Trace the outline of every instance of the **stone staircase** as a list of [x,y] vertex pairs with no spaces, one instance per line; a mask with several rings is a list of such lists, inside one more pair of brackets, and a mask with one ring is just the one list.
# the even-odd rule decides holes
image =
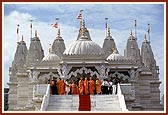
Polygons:
[[50,96],[48,108],[47,107],[46,111],[78,111],[79,103],[79,95],[54,95]]
[[[47,108],[46,111],[78,111],[79,105],[79,95],[52,95],[51,97],[50,95],[49,104]],[[90,95],[91,103],[91,111],[121,111],[121,109],[119,103],[118,96],[116,95]]]
[[95,95],[91,95],[91,111],[121,111],[120,105],[119,103],[118,96],[116,95],[97,95],[93,96]]

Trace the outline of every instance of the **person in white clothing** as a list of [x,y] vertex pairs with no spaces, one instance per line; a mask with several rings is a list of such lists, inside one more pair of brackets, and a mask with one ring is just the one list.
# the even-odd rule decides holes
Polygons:
[[108,80],[108,94],[112,94],[112,90],[113,92],[112,87],[113,84],[111,80]]
[[113,89],[113,93],[111,94],[116,94],[117,84],[117,83],[116,79],[113,79],[113,83],[112,87]]

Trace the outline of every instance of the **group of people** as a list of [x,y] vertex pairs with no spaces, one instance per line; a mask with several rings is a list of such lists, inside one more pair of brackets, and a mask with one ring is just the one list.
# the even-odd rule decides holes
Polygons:
[[62,95],[66,94],[66,89],[65,91],[66,85],[63,79],[60,78],[56,79],[55,77],[50,81],[49,79],[50,87],[50,94],[53,95]]
[[110,79],[106,80],[108,79],[104,79],[104,80],[101,87],[102,93],[103,94],[117,94],[117,87],[118,89],[117,84],[120,83],[120,80],[116,78],[115,78],[111,80]]
[[82,95],[86,95],[91,94],[89,95],[98,94],[116,94],[117,88],[117,83],[118,83],[116,79],[111,80],[113,81],[107,80],[109,81],[105,80],[103,81],[97,77],[96,78],[95,82],[91,76],[89,79],[86,77],[85,78],[81,77],[79,77],[81,78],[77,81],[72,80],[71,83],[67,81],[64,81],[64,79],[58,78],[59,79],[54,78],[51,80],[49,80],[50,86],[50,94],[53,95],[62,95],[69,94],[74,95],[78,94]]

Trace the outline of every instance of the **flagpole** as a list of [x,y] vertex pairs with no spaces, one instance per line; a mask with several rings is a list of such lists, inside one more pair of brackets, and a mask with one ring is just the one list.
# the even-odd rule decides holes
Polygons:
[[83,10],[80,10],[80,12],[77,17],[77,18],[80,22],[80,30],[81,28],[81,27],[83,19],[83,13],[82,15]]
[[135,19],[135,25],[134,23],[135,29],[135,38],[137,41],[137,32],[136,31],[137,23]]
[[34,20],[30,20],[31,23],[30,23],[31,35],[31,39],[32,37],[32,21]]
[[[57,26],[58,24],[59,18],[56,18],[56,20]],[[57,30],[56,28],[57,32],[57,36],[58,34],[59,29]],[[56,27],[58,28],[60,27]]]
[[106,30],[106,36],[108,36],[108,18],[105,18],[106,22],[105,26]]
[[18,23],[17,28],[17,38],[18,40],[17,40],[19,44],[19,28],[20,25]]
[[150,44],[150,24],[148,22],[148,32],[149,42]]

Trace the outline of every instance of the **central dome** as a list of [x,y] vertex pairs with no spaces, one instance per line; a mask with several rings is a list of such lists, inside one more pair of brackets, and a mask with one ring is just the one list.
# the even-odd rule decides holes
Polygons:
[[70,45],[69,48],[66,49],[63,54],[66,55],[100,55],[104,54],[104,52],[101,47],[90,39],[89,40],[87,36],[81,36],[81,37]]

